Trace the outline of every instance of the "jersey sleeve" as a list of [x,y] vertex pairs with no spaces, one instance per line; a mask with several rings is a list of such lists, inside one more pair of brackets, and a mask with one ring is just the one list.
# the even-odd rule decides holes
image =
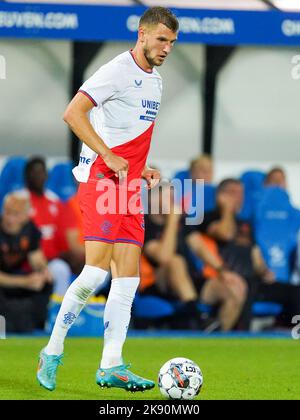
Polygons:
[[118,92],[119,88],[119,84],[120,74],[118,74],[116,66],[111,66],[105,65],[97,71],[80,87],[79,91],[89,98],[94,105],[94,106],[99,107],[106,101],[110,99]]

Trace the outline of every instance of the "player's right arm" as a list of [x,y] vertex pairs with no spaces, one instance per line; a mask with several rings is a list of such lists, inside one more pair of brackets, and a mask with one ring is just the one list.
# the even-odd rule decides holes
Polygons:
[[116,155],[107,147],[102,139],[98,136],[88,118],[88,114],[94,105],[89,98],[80,92],[78,92],[69,104],[64,114],[63,118],[70,128],[80,140],[84,142],[89,148],[102,157],[106,165],[118,175],[116,176],[125,177],[128,171],[128,161],[121,157]]

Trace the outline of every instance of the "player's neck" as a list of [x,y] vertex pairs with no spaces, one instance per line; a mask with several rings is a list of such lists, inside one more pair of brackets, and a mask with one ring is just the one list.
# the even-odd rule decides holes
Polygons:
[[145,72],[152,73],[153,69],[153,68],[149,63],[146,58],[143,51],[136,46],[134,47],[136,48],[131,49],[131,53],[134,59],[138,66],[144,70]]

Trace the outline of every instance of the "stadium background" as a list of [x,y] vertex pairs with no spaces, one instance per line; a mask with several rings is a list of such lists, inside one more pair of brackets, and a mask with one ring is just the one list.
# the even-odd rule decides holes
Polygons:
[[[157,2],[148,0],[144,5],[162,5],[174,7],[180,13],[203,19],[208,16],[233,19],[235,28],[232,35],[194,30],[181,36],[174,52],[160,71],[164,81],[164,93],[162,110],[157,124],[149,161],[161,168],[165,177],[172,177],[176,171],[186,168],[190,160],[204,151],[212,153],[215,164],[215,183],[228,176],[239,176],[248,169],[268,170],[271,166],[279,164],[287,170],[291,201],[296,207],[300,207],[300,194],[299,141],[300,127],[298,114],[300,73],[297,57],[300,53],[300,7],[295,5],[295,1],[230,0],[226,1],[191,0],[183,3],[187,10],[181,10],[182,2],[178,0]],[[0,171],[10,156],[44,155],[50,168],[77,155],[75,143],[62,119],[63,112],[74,91],[74,59],[75,43],[56,28],[45,33],[41,28],[10,27],[5,21],[1,12],[26,11],[42,12],[45,7],[54,8],[57,12],[67,4],[81,15],[77,6],[87,2],[76,0],[70,2],[56,0],[27,2],[0,1],[0,55],[5,58],[5,79],[0,79],[1,104],[0,121]],[[136,34],[125,30],[124,40],[115,40],[114,25],[101,28],[108,36],[83,73],[84,80],[110,58],[131,47]],[[209,70],[218,68],[213,59],[220,54],[225,60],[219,69],[216,86],[214,115],[204,94]],[[203,350],[202,358],[212,357],[210,366],[205,366],[208,373],[215,373],[213,365],[218,359],[217,347],[224,348],[223,344],[211,343]],[[286,355],[285,362],[277,369],[288,372],[291,367],[285,364],[290,356],[295,362],[295,347],[277,342],[279,352],[272,355],[274,361],[280,352]],[[140,5],[140,1],[89,0],[89,4],[99,8],[105,5],[136,7]],[[215,396],[222,398],[242,398],[237,386],[229,396],[220,389]],[[182,351],[190,352],[191,358],[197,358],[197,343],[182,345]],[[1,394],[9,398],[13,395],[24,398],[24,390],[13,390],[13,381],[8,388],[11,392]],[[264,349],[261,341],[249,346],[248,352],[269,350],[269,342]],[[76,40],[77,48],[82,48],[79,25],[77,33],[69,37]],[[13,355],[19,345],[27,346],[28,342],[14,344],[13,339],[9,344]],[[288,398],[289,394],[276,383],[278,394]],[[291,388],[296,387],[299,378],[292,377]],[[260,358],[261,369],[271,361]],[[253,377],[253,388],[258,385],[259,375]],[[249,397],[271,396],[267,392],[260,395],[253,393]],[[284,19],[294,23],[289,26],[283,26]],[[136,15],[144,9],[132,9]],[[242,31],[239,22],[247,23]],[[32,366],[25,363],[27,373]],[[68,392],[59,398],[71,397]],[[255,367],[254,359],[249,365]],[[77,364],[75,357],[71,363]],[[34,350],[40,345],[36,342]]]
[[[282,36],[281,42],[288,45],[279,47],[271,35],[274,28],[270,22],[282,29],[275,15],[272,21],[266,19],[261,43],[274,45],[255,47],[256,30],[255,21],[240,38],[236,35],[239,44],[247,43],[253,45],[238,45],[220,70],[216,92],[216,99],[213,144],[213,152],[216,163],[216,182],[229,174],[238,175],[244,170],[255,167],[265,169],[279,162],[287,169],[292,197],[295,203],[300,205],[300,195],[298,179],[300,174],[297,163],[300,126],[297,122],[297,105],[300,100],[299,80],[292,79],[292,58],[300,53],[299,44],[300,35],[296,32],[293,36]],[[14,144],[18,143],[18,154],[42,153],[50,158],[69,157],[69,134],[61,116],[70,97],[70,86],[72,79],[72,42],[64,40],[45,40],[38,29],[29,33],[25,28],[17,37],[23,36],[30,39],[13,39],[8,28],[1,27],[0,51],[7,61],[7,79],[1,82],[1,95],[6,98],[5,112],[0,113],[0,139],[13,139],[14,141],[1,141],[1,157],[17,153]],[[168,178],[175,170],[186,166],[188,161],[203,150],[205,58],[205,45],[180,43],[182,35],[174,53],[169,59],[168,65],[160,69],[165,82],[163,104],[150,157],[158,166],[163,168]],[[111,57],[129,48],[133,44],[126,42],[111,42],[109,37],[114,35],[114,28],[107,28],[106,42],[84,72],[84,78],[89,76]],[[229,8],[242,8],[247,21],[247,10],[271,10],[262,1],[232,1],[225,4]],[[214,2],[190,1],[186,6],[211,6]],[[210,43],[219,43],[218,36],[211,33],[208,38]],[[60,30],[52,30],[50,36],[65,38],[65,34],[60,35]],[[135,2],[119,1],[110,4],[132,4]],[[183,4],[178,0],[169,3],[178,7]],[[215,2],[215,7],[224,6],[224,2]],[[286,7],[289,2],[282,1],[279,5]],[[203,18],[207,12],[198,12],[199,16]],[[90,3],[111,3],[102,1],[92,1]],[[48,3],[54,4],[63,2],[53,1]],[[205,38],[198,33],[198,39]],[[150,0],[147,4],[158,3]],[[180,121],[176,125],[170,121]],[[289,4],[295,8],[295,2]]]

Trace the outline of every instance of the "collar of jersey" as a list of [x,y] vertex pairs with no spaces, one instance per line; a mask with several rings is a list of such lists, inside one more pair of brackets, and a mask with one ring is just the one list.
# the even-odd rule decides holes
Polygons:
[[153,69],[151,72],[149,72],[145,70],[138,64],[134,55],[132,51],[132,50],[133,49],[129,50],[129,52],[133,60],[137,67],[145,73],[147,74],[151,74],[153,73]]

